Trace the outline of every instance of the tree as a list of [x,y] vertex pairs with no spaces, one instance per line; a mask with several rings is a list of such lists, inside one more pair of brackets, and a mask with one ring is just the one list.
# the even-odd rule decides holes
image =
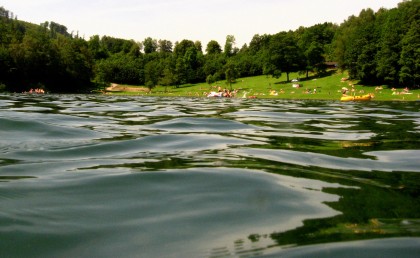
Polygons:
[[3,18],[7,20],[8,19],[10,18],[10,14],[9,14],[10,12],[3,7],[0,7],[0,18],[2,18],[3,20]]
[[213,55],[220,54],[222,51],[221,47],[217,41],[213,40],[212,40],[208,42],[206,50],[207,55]]
[[335,34],[336,26],[331,23],[325,23],[312,26],[308,28],[301,27],[295,32],[298,36],[298,43],[299,47],[304,55],[305,60],[306,64],[305,69],[307,79],[309,76],[309,70],[318,73],[324,73],[326,68],[325,64],[326,58],[330,59],[331,53],[329,53],[331,48],[331,44]]
[[185,81],[185,83],[189,82],[193,82],[204,81],[205,77],[203,69],[204,56],[201,50],[201,43],[197,44],[190,40],[184,40],[175,44],[174,53],[174,57],[177,61],[176,62],[176,67],[175,72],[178,76],[179,82]]
[[265,73],[269,74],[276,78],[280,77],[282,72],[285,72],[287,75],[287,81],[289,81],[289,73],[294,72],[300,71],[303,66],[304,59],[299,48],[295,39],[292,32],[282,32],[273,36],[270,41],[269,49],[266,56],[267,62],[265,68]]
[[99,36],[100,35],[93,35],[88,42],[88,45],[91,52],[95,60],[99,60],[107,58],[109,55],[109,54],[105,48],[104,48]]
[[399,73],[400,83],[407,86],[413,86],[417,85],[420,81],[420,36],[419,25],[418,21],[414,21],[411,26],[410,30],[408,32],[401,41],[402,49],[399,61],[400,66],[401,64],[401,69]]
[[14,43],[10,50],[10,53],[15,65],[17,78],[16,82],[25,86],[17,86],[19,91],[32,87],[35,85],[41,85],[46,86],[46,80],[50,80],[59,76],[59,73],[55,72],[50,74],[50,72],[58,68],[57,62],[59,54],[53,46],[50,40],[48,30],[42,27],[36,27],[26,32],[21,43]]
[[212,75],[216,81],[224,78],[225,74],[223,69],[226,62],[224,55],[220,54],[217,55],[215,54],[211,55],[206,55],[203,67],[203,71],[206,76]]
[[196,47],[193,41],[189,40],[183,40],[180,42],[175,43],[174,54],[177,58],[181,56],[183,57],[190,48],[194,48],[195,49]]
[[226,83],[230,86],[230,90],[232,90],[232,83],[236,80],[238,76],[238,72],[236,66],[233,62],[228,62],[225,67]]
[[[411,51],[409,50],[411,43],[407,42],[407,38],[410,38],[414,36],[414,45],[416,44],[415,37],[412,33],[412,25],[417,23],[420,11],[420,2],[417,0],[405,1],[400,3],[397,8],[395,8],[387,12],[383,12],[381,15],[385,16],[382,26],[382,33],[379,48],[377,55],[377,74],[379,78],[383,78],[387,82],[397,86],[400,83],[406,84],[407,80],[411,80],[410,75],[412,69],[407,66],[403,68],[409,58],[406,54]],[[405,53],[403,58],[401,58],[403,52]],[[406,47],[403,51],[402,47]],[[401,75],[405,78],[400,78]]]
[[197,51],[202,53],[202,45],[201,41],[195,41],[194,44]]
[[157,40],[153,39],[150,36],[143,41],[143,49],[145,54],[148,54],[156,52],[158,48],[158,44]]
[[[85,40],[78,38],[77,39],[61,38],[55,44],[63,44],[59,49],[59,56],[57,62],[59,65],[59,71],[55,71],[61,78],[55,78],[54,82],[50,83],[50,90],[53,90],[57,92],[73,92],[82,91],[89,86],[93,75],[93,59],[89,50],[87,42]],[[54,68],[50,68],[49,74],[48,78],[52,78],[54,73]],[[53,63],[51,66],[55,66]]]
[[159,40],[158,43],[158,48],[160,53],[172,53],[172,49],[173,45],[171,41],[167,40]]
[[148,87],[150,91],[158,84],[160,77],[160,72],[159,65],[157,61],[151,61],[145,65],[144,71],[145,73],[145,78],[146,86]]
[[110,82],[125,84],[141,85],[145,83],[144,74],[143,64],[141,59],[128,54],[119,53],[113,55],[109,58],[100,60],[97,64],[96,72],[98,81],[109,83]]
[[348,50],[351,43],[350,35],[352,35],[354,28],[353,22],[354,23],[355,23],[356,17],[354,16],[350,16],[346,21],[342,23],[335,33],[334,38],[332,44],[334,51],[333,50],[334,59],[337,61],[338,65],[342,71],[347,70],[349,66],[346,59]]
[[268,68],[267,67],[266,59],[268,55],[267,52],[268,52],[271,36],[266,34],[261,36],[257,34],[252,38],[248,48],[247,47],[244,51],[240,51],[239,56],[240,57],[237,62],[241,75],[248,76],[252,76],[264,74],[264,67]]
[[[63,25],[56,23],[52,21],[49,24],[50,34],[51,32],[51,37],[55,38],[57,34],[60,34],[66,37],[71,37],[71,36],[67,31],[67,27],[66,27]],[[48,24],[48,22],[45,23]]]
[[239,51],[238,50],[235,46],[236,40],[234,36],[232,35],[228,35],[226,38],[226,40],[224,48],[224,53],[226,57],[230,57]]
[[351,78],[359,79],[368,82],[375,81],[376,77],[375,54],[376,56],[377,39],[375,36],[375,15],[372,9],[361,10],[359,17],[351,18],[348,22],[348,29],[344,31],[346,32],[345,39],[347,41],[345,47],[343,60]]
[[174,75],[174,80],[176,87],[179,87],[179,85],[184,84],[188,82],[188,76],[187,65],[186,65],[183,57],[180,57],[176,59],[176,63]]
[[385,82],[409,86],[418,84],[419,72],[419,22],[420,5],[418,0],[404,0],[396,8],[389,10],[382,8],[376,13],[369,9],[362,10],[358,16],[351,16],[339,26],[331,23],[317,24],[308,28],[301,27],[294,31],[282,32],[272,35],[254,35],[250,43],[243,46],[240,50],[235,47],[235,37],[228,34],[223,50],[217,41],[211,40],[206,47],[206,54],[203,54],[201,41],[183,40],[174,44],[167,40],[158,40],[148,37],[142,42],[138,42],[106,36],[93,36],[88,41],[68,33],[66,27],[54,22],[45,22],[39,25],[22,22],[14,19],[15,15],[1,7],[0,12],[0,84],[5,84],[8,90],[19,91],[34,85],[43,85],[54,91],[79,91],[88,85],[90,79],[95,78],[99,81],[135,84],[146,84],[152,87],[158,84],[168,86],[205,81],[226,80],[229,84],[240,76],[253,76],[267,73],[277,78],[283,73],[287,73],[287,81],[291,72],[307,71],[307,78],[310,70],[322,74],[325,61],[337,61],[341,69],[347,69],[351,77],[371,83],[380,83]]
[[[169,86],[175,84],[175,76],[173,72],[172,72],[170,68],[165,68],[163,71],[163,76],[160,78],[159,83],[160,85],[165,86]],[[166,87],[165,90],[166,92]]]
[[111,54],[114,54],[122,52],[123,53],[129,53],[132,49],[134,47],[138,48],[138,44],[132,40],[128,40],[106,36],[101,37],[101,45],[105,50]]
[[207,85],[208,83],[210,87],[215,81],[216,83],[215,77],[212,75],[208,75],[206,79]]
[[306,78],[309,78],[309,71],[312,71],[317,73],[318,74],[325,72],[326,68],[325,67],[325,63],[324,52],[323,48],[320,44],[320,43],[313,41],[304,52],[304,56],[306,64],[305,67],[306,74]]
[[249,45],[249,49],[252,54],[255,54],[260,53],[266,49],[268,49],[270,41],[271,36],[266,34],[261,36],[257,34],[255,34],[252,39]]

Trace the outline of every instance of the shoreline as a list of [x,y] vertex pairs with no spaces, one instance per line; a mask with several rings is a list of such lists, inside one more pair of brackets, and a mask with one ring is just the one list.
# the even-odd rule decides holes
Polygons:
[[307,78],[300,78],[299,73],[293,73],[289,75],[292,80],[287,81],[285,74],[279,78],[264,75],[238,78],[232,85],[227,85],[225,81],[218,81],[211,84],[203,83],[188,84],[177,86],[156,86],[151,91],[143,86],[125,85],[120,86],[125,87],[130,91],[115,91],[115,85],[111,84],[113,91],[106,92],[106,94],[113,95],[153,96],[178,97],[188,97],[205,98],[209,93],[218,89],[233,91],[237,92],[235,98],[241,98],[245,93],[248,97],[260,99],[311,100],[341,100],[343,89],[347,89],[346,94],[349,96],[360,96],[368,94],[375,95],[371,101],[420,101],[420,88],[411,89],[395,88],[391,85],[385,85],[381,84],[368,86],[360,84],[355,80],[349,80],[347,72],[341,72],[337,70],[331,70],[326,75],[320,76],[312,75]]

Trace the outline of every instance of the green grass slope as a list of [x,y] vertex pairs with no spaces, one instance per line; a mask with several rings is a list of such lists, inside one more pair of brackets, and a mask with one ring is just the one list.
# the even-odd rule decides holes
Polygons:
[[[237,90],[236,98],[248,97],[263,98],[294,99],[339,100],[342,95],[341,90],[344,86],[349,89],[349,95],[363,95],[369,93],[375,94],[373,100],[384,101],[413,101],[420,100],[420,89],[409,89],[408,93],[401,89],[393,89],[392,85],[379,85],[371,86],[359,85],[357,81],[343,80],[348,77],[347,73],[343,73],[335,71],[330,71],[327,75],[320,77],[301,77],[297,74],[290,74],[290,79],[294,79],[298,78],[300,82],[286,82],[286,74],[277,79],[270,76],[260,76],[240,78],[230,86],[224,81],[217,82],[210,85],[205,83],[180,85],[178,88],[173,86],[157,86],[150,92],[120,92],[117,94],[136,95],[163,96],[178,96],[205,97],[210,91],[217,91],[218,87]],[[300,84],[299,88],[293,87],[293,84]]]

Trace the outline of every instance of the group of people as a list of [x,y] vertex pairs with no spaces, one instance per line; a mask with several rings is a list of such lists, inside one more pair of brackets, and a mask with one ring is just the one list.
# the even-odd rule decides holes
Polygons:
[[235,90],[231,91],[227,89],[222,89],[219,85],[217,92],[213,91],[207,94],[208,93],[204,93],[208,96],[206,97],[222,97],[231,98],[235,96],[236,96],[237,90]]
[[[398,91],[397,89],[393,87],[391,90],[392,91],[392,95],[408,94],[412,94],[407,87],[402,90],[403,91]],[[353,84],[348,84],[352,87],[350,91],[347,87],[343,87],[341,90],[341,92],[343,96],[348,96],[346,95],[350,92],[353,93],[355,92],[355,88]],[[384,89],[383,86],[379,86],[375,87],[375,92],[380,93]],[[364,94],[364,90],[360,90],[359,94],[360,93]],[[373,95],[372,93],[371,95]]]
[[37,88],[33,89],[31,88],[27,93],[26,91],[22,93],[38,94],[45,94],[45,90],[41,88]]
[[404,88],[401,92],[397,91],[397,89],[395,88],[390,89],[392,90],[392,95],[408,94],[412,94],[409,90],[407,86],[406,88]]
[[341,92],[343,96],[347,96],[347,94],[351,91],[352,94],[355,94],[356,90],[354,84],[350,83],[349,82],[349,86],[351,86],[351,90],[350,90],[346,87],[342,87]]
[[317,88],[314,88],[313,90],[306,88],[304,92],[306,94],[316,94],[317,92]]

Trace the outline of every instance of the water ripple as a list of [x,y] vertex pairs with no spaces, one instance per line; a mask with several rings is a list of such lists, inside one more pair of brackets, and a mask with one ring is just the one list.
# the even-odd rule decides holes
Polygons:
[[322,154],[287,150],[274,150],[266,149],[242,148],[234,151],[236,155],[251,158],[263,159],[272,161],[309,167],[317,167],[334,169],[339,170],[350,170],[373,171],[384,171],[388,172],[397,171],[420,172],[420,166],[418,166],[418,157],[420,157],[420,150],[406,150],[392,151],[370,152],[363,153],[367,157],[364,159],[358,159],[349,157],[345,158]]
[[[9,94],[0,97],[0,256],[13,257],[102,257],[199,257],[229,257],[319,253],[325,254],[324,249],[312,244],[321,243],[334,252],[352,256],[350,239],[375,248],[377,243],[362,240],[388,237],[391,242],[406,244],[407,250],[418,251],[414,241],[398,241],[397,237],[420,237],[420,163],[420,120],[419,103],[388,102],[342,103],[335,101],[303,101],[232,99],[168,98],[91,95],[41,95]],[[391,253],[399,249],[389,244]]]

